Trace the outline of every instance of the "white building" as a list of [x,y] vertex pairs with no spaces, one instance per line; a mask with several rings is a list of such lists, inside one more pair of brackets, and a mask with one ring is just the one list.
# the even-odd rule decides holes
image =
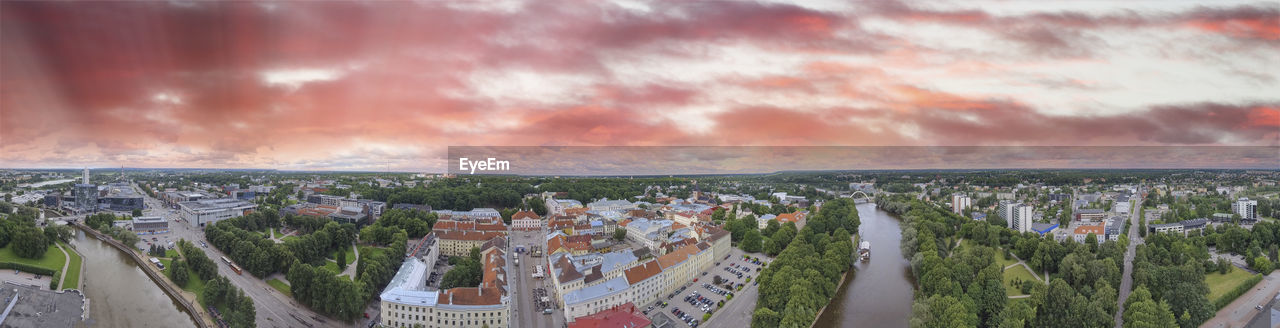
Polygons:
[[542,228],[544,222],[533,211],[520,211],[512,215],[512,228],[518,230],[537,230]]
[[1030,232],[1033,213],[1033,207],[1028,205],[1017,203],[1006,206],[1009,217],[1008,223],[1008,227],[1013,230],[1020,232]]
[[178,204],[181,217],[192,227],[202,227],[223,220],[244,215],[253,212],[257,205],[246,201],[235,199],[210,199],[205,200],[182,202]]
[[422,258],[410,257],[405,261],[379,297],[381,304],[380,325],[390,327],[466,327],[470,328],[511,326],[510,318],[511,308],[506,274],[508,267],[502,245],[487,242],[481,254],[484,276],[479,287],[459,287],[446,290],[441,290],[425,285],[439,250],[435,244],[429,245],[427,253]]
[[603,199],[586,204],[588,208],[595,211],[623,211],[635,208],[635,205],[628,201],[624,200],[610,200],[604,197]]
[[952,194],[952,212],[962,214],[964,210],[972,206],[971,202],[971,198],[964,194],[955,193],[957,194]]
[[1257,220],[1258,217],[1256,209],[1257,205],[1257,201],[1246,198],[1240,198],[1232,204],[1232,212],[1239,215],[1243,221],[1248,221]]

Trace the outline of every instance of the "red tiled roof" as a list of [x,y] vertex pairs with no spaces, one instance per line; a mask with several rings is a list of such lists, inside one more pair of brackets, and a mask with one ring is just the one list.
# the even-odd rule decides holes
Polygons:
[[624,304],[586,316],[576,318],[574,322],[568,325],[569,328],[600,328],[607,327],[611,328],[618,327],[634,328],[643,327],[647,327],[653,323],[639,311],[633,303],[628,302]]
[[1089,226],[1080,226],[1075,229],[1074,234],[1084,234],[1093,233],[1096,235],[1103,235],[1104,231],[1104,227],[1100,225],[1093,225]]
[[657,261],[649,261],[642,264],[635,266],[624,271],[624,274],[628,281],[628,285],[633,285],[645,280],[658,274],[662,271],[662,268]]
[[524,219],[527,218],[536,219],[540,219],[540,217],[535,213],[531,211],[521,211],[512,215],[512,220]]
[[681,247],[657,258],[657,260],[664,269],[674,267],[675,265],[684,261],[690,256],[698,252],[699,248],[695,245],[690,245]]

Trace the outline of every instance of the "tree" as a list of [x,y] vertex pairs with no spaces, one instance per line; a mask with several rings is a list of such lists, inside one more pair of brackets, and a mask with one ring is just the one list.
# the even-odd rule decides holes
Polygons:
[[341,270],[345,270],[347,268],[348,264],[346,260],[346,248],[338,250],[337,254],[336,259],[337,264]]
[[180,259],[172,260],[169,270],[170,278],[176,286],[183,287],[188,283],[189,277],[187,266],[184,261]]
[[624,240],[627,234],[626,230],[621,228],[617,228],[613,233],[613,234],[612,238],[616,241],[620,241]]
[[141,217],[143,214],[142,210],[140,209],[133,209],[131,213],[133,217]]
[[46,236],[41,230],[33,226],[21,225],[16,230],[13,235],[13,252],[20,257],[32,259],[39,259],[43,257],[49,246]]
[[756,253],[761,251],[763,246],[762,243],[762,236],[758,230],[752,229],[747,232],[743,239],[741,245],[741,249],[746,252],[751,253]]
[[1254,259],[1252,266],[1255,270],[1264,274],[1269,274],[1274,268],[1271,261],[1265,256],[1259,256]]
[[1013,302],[1001,312],[997,320],[999,328],[1021,328],[1026,327],[1035,314],[1031,307],[1025,302]]

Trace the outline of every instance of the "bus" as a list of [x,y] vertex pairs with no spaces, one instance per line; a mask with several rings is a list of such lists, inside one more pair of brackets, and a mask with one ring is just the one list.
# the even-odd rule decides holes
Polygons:
[[242,270],[228,259],[224,256],[223,257],[222,255],[221,260],[226,264],[234,271],[238,274],[242,274]]

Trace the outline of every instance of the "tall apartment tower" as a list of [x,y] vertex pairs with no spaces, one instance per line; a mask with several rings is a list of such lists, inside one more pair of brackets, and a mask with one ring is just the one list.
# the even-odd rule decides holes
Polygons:
[[1257,214],[1256,209],[1257,205],[1257,201],[1242,197],[1233,203],[1232,204],[1232,212],[1239,215],[1242,220],[1257,220]]
[[1007,223],[1008,227],[1012,228],[1011,218],[1013,217],[1013,213],[1012,213],[1014,205],[1018,205],[1012,201],[1006,200],[1002,200],[998,202],[997,215]]
[[89,170],[87,167],[83,169],[83,184],[88,184],[90,183],[89,174]]
[[957,193],[952,195],[952,211],[956,213],[963,214],[964,209],[971,207],[971,198],[966,195]]
[[1010,229],[1020,232],[1030,232],[1033,213],[1033,207],[1025,204],[1016,204],[1013,208],[1013,219],[1010,220]]

